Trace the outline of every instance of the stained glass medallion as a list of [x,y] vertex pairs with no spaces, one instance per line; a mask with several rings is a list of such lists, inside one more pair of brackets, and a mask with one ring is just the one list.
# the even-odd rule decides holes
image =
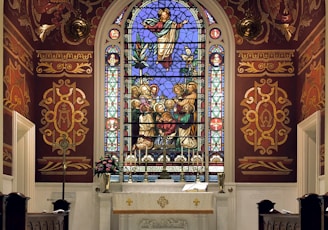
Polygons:
[[118,29],[111,29],[109,33],[109,37],[114,40],[115,40],[119,39],[120,35],[120,33]]
[[[222,157],[223,153],[223,118],[224,106],[223,101],[224,74],[223,63],[224,51],[221,46],[213,46],[210,50],[210,58],[206,52],[206,29],[207,23],[215,23],[215,19],[203,8],[198,9],[189,1],[143,1],[133,7],[128,16],[126,21],[119,24],[125,27],[124,42],[124,58],[116,57],[124,67],[124,74],[108,62],[106,66],[106,85],[105,116],[106,122],[105,149],[123,153],[124,165],[135,164],[134,180],[139,181],[144,180],[146,168],[150,180],[156,180],[165,167],[173,180],[180,181],[182,171],[186,181],[196,181],[196,172],[200,172],[201,180],[205,180],[205,165],[207,161],[212,172],[207,172],[210,176],[209,180],[216,180],[217,165],[223,165]],[[121,111],[118,107],[119,101],[119,91],[114,90],[115,84],[124,86],[124,106]],[[113,124],[119,124],[118,120],[121,112],[124,125],[121,130]],[[115,46],[107,50],[107,54],[115,54],[114,49],[120,52]],[[124,146],[120,147],[120,134],[123,139]],[[124,166],[126,172],[132,169]],[[205,115],[210,115],[209,120],[205,119]],[[124,80],[121,84],[119,74]],[[217,62],[217,58],[221,58],[221,63]],[[206,92],[209,86],[213,89]],[[210,110],[206,105],[213,106]],[[215,129],[208,129],[215,126]]]

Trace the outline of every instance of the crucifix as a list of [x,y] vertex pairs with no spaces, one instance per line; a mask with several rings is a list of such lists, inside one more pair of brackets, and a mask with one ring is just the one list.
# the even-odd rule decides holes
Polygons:
[[156,144],[155,147],[158,148],[163,148],[163,168],[161,173],[159,179],[171,179],[171,177],[167,171],[166,166],[166,160],[167,151],[166,153],[167,148],[174,148],[175,146],[175,144],[167,144],[167,137],[168,136],[164,135],[162,140],[163,140],[161,144]]

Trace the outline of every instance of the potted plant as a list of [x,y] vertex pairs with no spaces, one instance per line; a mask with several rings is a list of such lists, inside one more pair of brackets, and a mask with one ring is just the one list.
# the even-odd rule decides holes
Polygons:
[[110,184],[110,178],[111,174],[119,174],[120,170],[119,165],[119,161],[117,156],[109,152],[106,152],[104,156],[100,157],[100,159],[96,162],[95,163],[95,175],[98,177],[102,176],[104,181],[105,187],[104,193],[107,192],[109,192]]

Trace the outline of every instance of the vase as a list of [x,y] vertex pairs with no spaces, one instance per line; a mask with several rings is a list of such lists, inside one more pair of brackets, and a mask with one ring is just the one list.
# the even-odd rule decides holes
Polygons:
[[225,193],[224,188],[225,174],[224,172],[220,172],[216,175],[218,176],[219,192],[220,193]]
[[103,176],[104,189],[103,193],[109,193],[110,191],[110,180],[111,174],[109,173],[104,173]]

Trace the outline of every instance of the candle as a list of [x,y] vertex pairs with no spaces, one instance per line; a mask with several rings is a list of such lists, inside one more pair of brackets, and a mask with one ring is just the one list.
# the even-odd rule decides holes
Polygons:
[[199,154],[197,150],[197,158],[196,156],[197,160],[197,166],[198,168],[199,158]]
[[128,153],[126,157],[127,166],[130,166],[130,155]]
[[147,158],[148,155],[148,148],[146,146],[146,153],[145,154]]
[[181,146],[181,156],[183,156],[183,146]]
[[195,159],[194,156],[194,150],[193,148],[192,157],[192,163],[194,164]]
[[202,153],[201,156],[202,156],[201,163],[202,163],[201,165],[203,168],[204,164],[204,155],[206,154]]
[[190,149],[188,149],[188,165],[190,161]]
[[131,150],[128,158],[129,160],[129,166],[132,166],[132,151]]
[[141,163],[141,159],[140,150],[139,151],[138,157],[139,159],[139,165]]

